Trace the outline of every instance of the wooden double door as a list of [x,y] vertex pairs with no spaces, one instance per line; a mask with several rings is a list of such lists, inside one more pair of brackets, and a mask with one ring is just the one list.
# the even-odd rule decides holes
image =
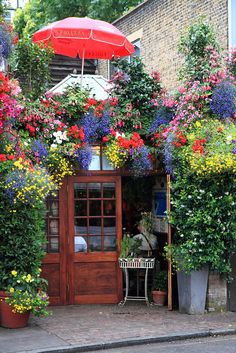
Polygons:
[[48,292],[52,304],[60,305],[69,304],[104,303],[117,303],[121,299],[122,291],[122,274],[118,264],[119,247],[122,235],[121,185],[121,178],[117,176],[77,176],[66,179],[57,197],[48,198],[47,231],[47,254],[43,262],[43,275],[49,282]]

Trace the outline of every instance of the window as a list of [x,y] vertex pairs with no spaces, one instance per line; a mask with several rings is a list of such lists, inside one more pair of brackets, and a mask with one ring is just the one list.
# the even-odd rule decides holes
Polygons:
[[[132,43],[134,46],[134,52],[131,56],[127,56],[126,59],[129,63],[132,62],[133,58],[135,57],[139,57],[141,56],[141,52],[140,47],[141,49],[141,44],[140,39],[136,39],[138,40],[132,41]],[[108,77],[111,79],[116,70],[110,60],[109,65],[109,73]]]
[[236,47],[236,24],[235,26],[236,20],[236,0],[229,0],[228,3],[228,27],[229,25],[228,31],[228,35],[229,41],[228,46],[229,44],[229,49],[233,47]]

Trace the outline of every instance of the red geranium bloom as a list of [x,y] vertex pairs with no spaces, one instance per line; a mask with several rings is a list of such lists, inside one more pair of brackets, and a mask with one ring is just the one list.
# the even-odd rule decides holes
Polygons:
[[0,154],[0,161],[2,162],[6,161],[6,155],[4,154]]

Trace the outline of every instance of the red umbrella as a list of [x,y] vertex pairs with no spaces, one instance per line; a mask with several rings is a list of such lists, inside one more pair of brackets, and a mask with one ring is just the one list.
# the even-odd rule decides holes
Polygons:
[[55,22],[35,32],[33,36],[33,42],[38,43],[51,44],[56,54],[67,55],[65,56],[75,57],[79,56],[82,60],[82,68],[81,73],[83,76],[84,59],[110,59],[114,56],[114,58],[131,55],[134,51],[134,47],[122,33],[115,27],[111,24],[100,20],[95,20],[88,18],[82,18],[71,17]]

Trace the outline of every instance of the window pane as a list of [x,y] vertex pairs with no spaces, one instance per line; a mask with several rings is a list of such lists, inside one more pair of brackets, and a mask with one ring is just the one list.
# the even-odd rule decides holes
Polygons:
[[104,183],[103,186],[103,197],[106,198],[115,198],[115,183]]
[[49,222],[49,231],[50,235],[59,235],[59,220],[57,219],[50,219]]
[[75,206],[74,212],[75,216],[86,216],[87,214],[87,201],[84,201],[79,200],[75,201],[75,203],[74,208]]
[[104,239],[104,251],[116,251],[116,237],[114,236],[105,236]]
[[93,201],[89,201],[89,215],[92,216],[100,216],[101,214],[101,200],[97,201],[91,200]]
[[50,237],[49,242],[49,252],[59,252],[59,241],[58,237]]
[[87,246],[86,237],[79,236],[75,236],[74,239],[74,251],[77,252],[87,252]]
[[49,200],[49,216],[51,216],[58,217],[59,215],[59,201],[55,200]]
[[115,201],[109,200],[105,200],[103,201],[104,209],[104,215],[110,215],[108,216],[115,215],[116,211],[116,205]]
[[89,167],[89,170],[100,170],[100,147],[98,146],[94,146],[96,147],[92,147],[92,159],[91,163]]
[[116,233],[116,219],[114,218],[104,218],[104,234],[108,234],[115,235]]
[[75,219],[75,230],[74,228],[75,235],[86,235],[87,233],[87,219],[80,218],[76,218],[78,219]]
[[90,236],[89,239],[89,248],[91,252],[96,251],[100,251],[102,250],[101,241],[101,236]]
[[99,183],[90,183],[88,184],[89,194],[89,198],[101,198],[101,184]]
[[89,234],[96,235],[101,235],[101,219],[99,218],[92,218],[90,219],[89,220]]
[[87,196],[87,189],[86,191],[87,184],[85,183],[75,183],[74,186],[74,196],[75,200],[77,198],[86,198]]
[[102,156],[102,169],[105,170],[114,170],[114,167],[110,164],[108,159],[106,155],[104,153]]

